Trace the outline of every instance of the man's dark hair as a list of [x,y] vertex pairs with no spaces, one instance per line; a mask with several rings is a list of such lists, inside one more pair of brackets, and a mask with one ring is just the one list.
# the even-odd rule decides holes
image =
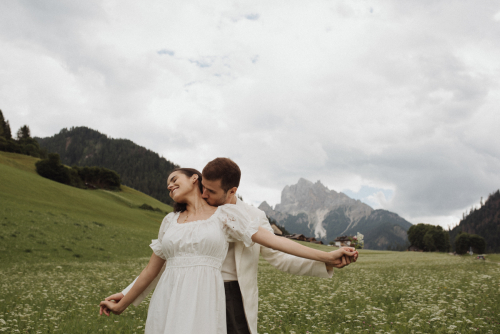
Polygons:
[[221,180],[221,188],[227,193],[228,190],[234,187],[239,187],[241,176],[241,172],[239,167],[235,162],[228,158],[216,158],[208,163],[204,168],[202,172],[203,178],[207,180],[214,181]]

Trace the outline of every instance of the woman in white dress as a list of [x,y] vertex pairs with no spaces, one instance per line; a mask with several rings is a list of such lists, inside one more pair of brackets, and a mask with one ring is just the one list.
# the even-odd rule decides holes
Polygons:
[[247,248],[255,242],[293,255],[329,263],[333,262],[344,256],[353,256],[357,253],[342,248],[332,252],[323,252],[306,247],[284,238],[280,238],[263,228],[256,222],[250,221],[236,205],[228,204],[217,207],[209,206],[202,197],[201,173],[193,169],[181,168],[172,172],[168,179],[170,195],[175,202],[174,211],[166,216],[161,225],[158,238],[152,241],[153,253],[148,264],[137,279],[132,288],[119,302],[111,301],[103,301],[100,305],[116,314],[123,312],[146,288],[158,274],[166,261],[166,268],[157,285],[150,302],[145,329],[145,334],[184,333],[226,334],[226,322],[225,295],[221,267],[227,253],[228,243],[236,240],[243,241]]

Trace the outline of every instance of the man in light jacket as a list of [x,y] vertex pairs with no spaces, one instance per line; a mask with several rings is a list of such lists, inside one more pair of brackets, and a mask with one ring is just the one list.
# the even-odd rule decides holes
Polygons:
[[[296,275],[302,275],[326,278],[331,278],[333,274],[333,267],[341,268],[356,260],[344,257],[336,263],[326,264],[322,262],[301,258],[267,248],[256,243],[250,247],[245,247],[242,242],[230,243],[227,255],[221,269],[226,293],[226,312],[227,334],[257,334],[258,302],[258,294],[257,279],[259,255],[279,270]],[[273,232],[265,213],[261,210],[245,203],[237,198],[236,193],[241,177],[241,172],[237,164],[227,158],[216,158],[205,166],[202,173],[203,197],[210,205],[215,206],[226,204],[234,204],[244,207],[249,217],[253,220],[258,220],[261,226]],[[163,272],[163,268],[159,275],[133,303],[136,307],[143,300],[156,285]],[[107,297],[106,300],[120,300],[132,287],[135,281],[120,293]],[[109,314],[104,308],[103,313]]]

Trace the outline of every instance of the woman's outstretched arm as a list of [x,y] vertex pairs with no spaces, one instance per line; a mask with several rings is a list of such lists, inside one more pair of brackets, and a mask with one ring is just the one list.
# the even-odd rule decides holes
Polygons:
[[109,300],[102,301],[100,304],[101,310],[105,308],[109,310],[115,314],[120,314],[143,292],[156,277],[162,268],[165,262],[165,260],[159,257],[153,253],[148,264],[139,276],[130,291],[119,301]]
[[258,232],[252,235],[252,241],[260,244],[266,247],[300,257],[323,262],[329,264],[335,264],[344,256],[357,258],[358,253],[357,251],[353,251],[349,248],[340,248],[337,250],[330,252],[326,252],[310,248],[283,237],[278,237],[269,231],[262,227],[259,227]]

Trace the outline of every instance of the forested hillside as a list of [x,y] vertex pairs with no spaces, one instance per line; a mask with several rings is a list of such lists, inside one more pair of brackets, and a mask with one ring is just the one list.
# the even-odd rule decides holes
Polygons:
[[104,167],[116,171],[120,176],[123,184],[138,190],[169,205],[173,203],[168,194],[167,185],[167,178],[171,171],[178,166],[154,152],[138,145],[127,139],[113,139],[95,130],[85,127],[74,127],[70,129],[63,129],[57,134],[51,137],[41,138],[36,138],[40,145],[48,151],[58,153],[63,164],[70,166],[93,166]]
[[484,238],[486,242],[486,251],[489,253],[496,253],[500,252],[500,191],[497,190],[496,192],[490,195],[485,203],[478,209],[473,209],[460,221],[459,225],[450,231],[450,240],[453,246],[456,237],[461,231],[470,234],[476,234]]

